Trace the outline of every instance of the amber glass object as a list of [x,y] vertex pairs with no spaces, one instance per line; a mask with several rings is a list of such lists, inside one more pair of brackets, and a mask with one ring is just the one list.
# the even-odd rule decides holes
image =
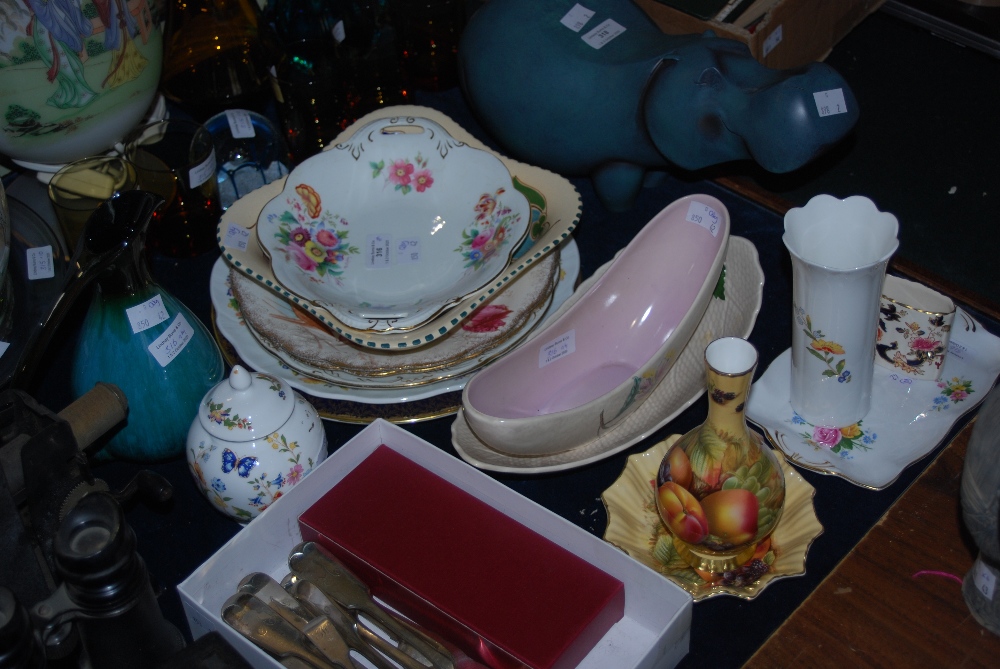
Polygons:
[[458,86],[458,45],[466,20],[466,0],[397,0],[393,4],[395,23],[399,28],[399,37],[401,49],[401,62],[405,80],[415,89],[434,91],[446,90]]
[[226,109],[239,108],[264,113],[272,97],[268,75],[270,60],[261,32],[261,12],[256,0],[171,0],[161,88],[168,99],[176,103],[201,122]]

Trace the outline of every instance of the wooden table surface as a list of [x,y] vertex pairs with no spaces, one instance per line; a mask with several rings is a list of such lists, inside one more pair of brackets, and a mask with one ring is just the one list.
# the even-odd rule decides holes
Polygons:
[[963,578],[975,559],[976,549],[962,522],[959,489],[967,443],[975,423],[971,423],[949,444],[853,550],[751,658],[745,668],[808,667],[1000,667],[1000,639],[978,623],[967,608],[958,582],[946,576],[918,572],[941,572]]

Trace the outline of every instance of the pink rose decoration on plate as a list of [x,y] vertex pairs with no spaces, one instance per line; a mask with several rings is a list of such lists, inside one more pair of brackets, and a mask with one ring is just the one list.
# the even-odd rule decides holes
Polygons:
[[505,319],[512,311],[504,305],[487,304],[481,309],[475,312],[462,327],[466,331],[482,333],[489,332],[494,332],[506,325]]
[[839,428],[833,427],[826,427],[818,426],[814,428],[812,438],[817,443],[829,447],[833,447],[841,440],[842,434]]

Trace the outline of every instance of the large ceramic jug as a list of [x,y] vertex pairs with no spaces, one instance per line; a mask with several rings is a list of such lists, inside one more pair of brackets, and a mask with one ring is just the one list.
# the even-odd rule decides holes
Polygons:
[[127,395],[130,411],[125,425],[96,454],[102,459],[111,457],[144,462],[162,461],[183,455],[190,420],[204,394],[221,380],[225,367],[215,340],[196,315],[152,279],[144,252],[145,233],[154,212],[163,202],[162,197],[143,191],[129,191],[118,194],[101,205],[90,218],[73,260],[75,271],[61,299],[45,323],[44,331],[17,371],[12,387],[29,383],[51,337],[76,300],[92,287],[91,300],[78,336],[70,371],[70,388],[75,398],[85,394],[99,381],[116,384]]
[[1,4],[4,28],[0,35],[0,153],[22,163],[61,164],[108,150],[144,117],[156,95],[162,64],[162,37],[152,9],[157,4],[149,0],[18,0]]

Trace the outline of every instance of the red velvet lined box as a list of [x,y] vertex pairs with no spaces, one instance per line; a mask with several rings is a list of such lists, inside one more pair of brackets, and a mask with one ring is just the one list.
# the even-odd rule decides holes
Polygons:
[[563,669],[577,665],[624,614],[625,591],[622,582],[386,446],[381,445],[298,518],[303,539],[321,543],[367,583],[375,596],[462,648],[470,656],[489,666],[503,668],[525,666],[542,669]]

